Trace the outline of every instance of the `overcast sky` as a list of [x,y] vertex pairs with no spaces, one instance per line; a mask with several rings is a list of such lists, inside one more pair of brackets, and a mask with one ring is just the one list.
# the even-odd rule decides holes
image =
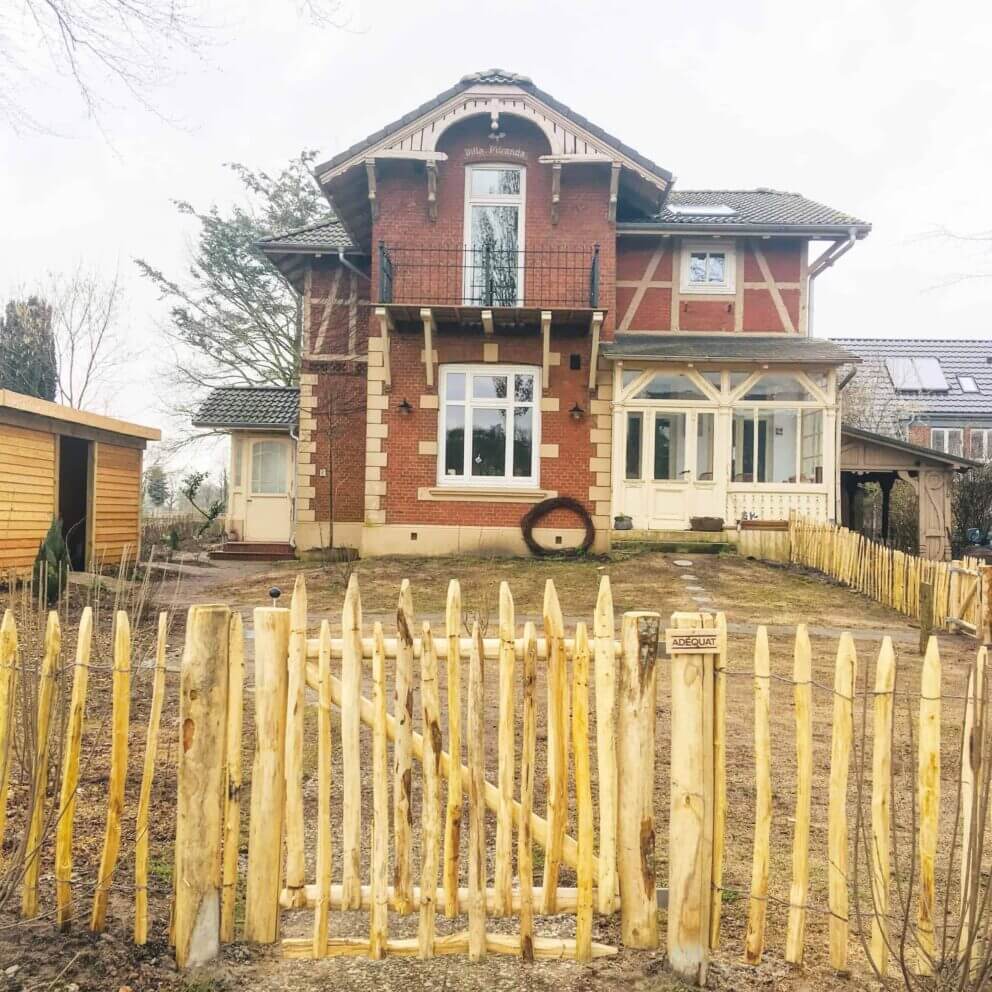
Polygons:
[[988,337],[992,278],[946,284],[958,275],[992,273],[988,247],[928,236],[942,226],[967,235],[992,230],[989,172],[992,161],[992,7],[989,3],[857,2],[697,2],[557,3],[504,1],[496,5],[350,0],[348,29],[320,28],[300,17],[294,0],[235,0],[203,4],[217,42],[200,56],[171,60],[176,79],[155,94],[159,117],[117,93],[99,128],[89,121],[69,82],[50,77],[26,93],[31,109],[61,135],[4,132],[0,146],[0,291],[36,281],[46,270],[71,268],[80,258],[110,271],[119,266],[129,286],[128,333],[141,351],[123,388],[108,399],[106,412],[153,424],[162,423],[163,389],[155,372],[163,307],[133,269],[137,255],[170,273],[182,274],[194,227],[175,213],[172,198],[188,199],[200,208],[231,203],[239,188],[222,164],[232,160],[272,170],[306,146],[329,156],[435,95],[469,72],[496,66],[530,76],[538,85],[674,173],[680,189],[771,187],[799,192],[871,222],[875,231],[816,283],[816,336]]

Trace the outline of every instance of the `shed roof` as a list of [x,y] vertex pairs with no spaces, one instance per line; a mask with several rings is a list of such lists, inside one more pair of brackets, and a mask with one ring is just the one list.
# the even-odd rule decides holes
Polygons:
[[829,340],[808,338],[781,334],[774,335],[639,333],[617,334],[614,341],[603,344],[602,350],[605,357],[616,360],[637,359],[664,361],[715,361],[758,362],[770,364],[803,364],[843,365],[858,359],[854,356]]
[[6,390],[0,389],[0,409],[8,409],[66,423],[82,425],[111,433],[153,441],[161,441],[161,430],[71,407],[35,397]]
[[223,429],[250,429],[289,430],[297,423],[299,404],[299,389],[294,387],[251,386],[247,387],[223,387],[215,389],[208,395],[193,419],[193,426]]
[[[932,448],[918,445],[886,435],[862,429],[846,424],[842,424],[841,431],[842,437],[862,441],[877,448],[915,455],[923,463],[961,470],[979,467],[982,463],[975,460],[938,451]],[[841,459],[841,471],[846,469]]]

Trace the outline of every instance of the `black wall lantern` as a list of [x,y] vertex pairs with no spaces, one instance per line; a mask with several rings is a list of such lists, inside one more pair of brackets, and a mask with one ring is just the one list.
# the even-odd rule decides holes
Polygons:
[[400,413],[404,415],[410,415],[413,411],[413,407],[405,397],[399,405],[398,409]]
[[577,421],[579,420],[585,415],[585,409],[576,402],[569,411],[572,418]]

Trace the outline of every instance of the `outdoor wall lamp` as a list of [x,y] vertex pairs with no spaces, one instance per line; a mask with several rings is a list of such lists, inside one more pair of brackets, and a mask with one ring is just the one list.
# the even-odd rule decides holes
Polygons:
[[398,409],[400,413],[404,415],[408,415],[413,412],[413,407],[405,397],[399,405]]
[[572,418],[577,421],[579,420],[585,415],[585,409],[576,402],[569,411]]

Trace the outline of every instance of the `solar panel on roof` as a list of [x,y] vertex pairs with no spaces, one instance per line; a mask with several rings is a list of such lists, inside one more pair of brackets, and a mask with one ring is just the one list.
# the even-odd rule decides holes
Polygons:
[[930,358],[889,357],[885,359],[885,364],[894,388],[900,392],[946,392],[949,388],[938,359]]

